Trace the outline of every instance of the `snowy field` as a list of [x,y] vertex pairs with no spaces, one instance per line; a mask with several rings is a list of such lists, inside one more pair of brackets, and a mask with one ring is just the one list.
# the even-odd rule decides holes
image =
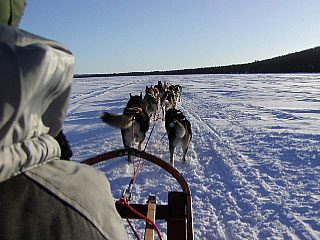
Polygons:
[[[98,118],[102,111],[121,113],[129,98],[129,93],[137,95],[144,91],[146,86],[155,85],[159,80],[181,85],[183,89],[182,102],[176,107],[183,112],[192,124],[193,136],[191,147],[187,156],[187,165],[181,162],[182,153],[180,148],[176,153],[175,167],[181,172],[189,184],[193,195],[194,227],[195,239],[320,239],[320,74],[271,74],[269,75],[199,75],[123,77],[75,79],[69,110],[65,123],[64,130],[71,143],[74,153],[73,161],[81,161],[98,154],[122,148],[120,130],[106,125]],[[180,191],[179,186],[172,177],[155,165],[148,163],[138,177],[133,189],[134,203],[145,203],[150,193],[156,195],[158,203],[163,204],[167,202],[167,191]],[[95,165],[104,172],[111,182],[115,199],[119,199],[123,190],[127,187],[133,174],[133,166],[123,157]],[[151,122],[155,127],[146,151],[168,161],[169,157],[167,137],[159,141],[165,132],[164,121]],[[166,240],[165,222],[159,222],[163,237]],[[144,221],[132,221],[136,228],[144,228]],[[138,231],[141,237],[143,231]]]

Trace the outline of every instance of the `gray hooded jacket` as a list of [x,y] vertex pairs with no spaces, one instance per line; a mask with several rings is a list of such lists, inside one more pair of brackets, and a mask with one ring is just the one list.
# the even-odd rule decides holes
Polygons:
[[103,173],[91,167],[74,162],[60,160],[60,147],[54,138],[61,129],[67,111],[68,101],[71,91],[73,72],[74,57],[62,44],[49,40],[40,37],[19,29],[0,24],[0,184],[10,180],[16,176],[23,175],[40,185],[62,202],[78,212],[107,239],[127,239],[127,234],[122,224],[121,219],[116,210],[108,181]]

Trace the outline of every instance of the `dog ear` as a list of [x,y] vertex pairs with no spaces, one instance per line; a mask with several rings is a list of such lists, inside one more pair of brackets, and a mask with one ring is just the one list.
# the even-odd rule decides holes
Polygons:
[[142,99],[142,92],[140,92],[140,96]]
[[130,94],[129,92],[130,100],[132,97],[131,92]]

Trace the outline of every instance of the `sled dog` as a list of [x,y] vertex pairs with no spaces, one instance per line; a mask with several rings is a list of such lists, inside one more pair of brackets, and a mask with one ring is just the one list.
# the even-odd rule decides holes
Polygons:
[[167,133],[169,141],[170,162],[174,167],[174,152],[176,147],[180,144],[181,144],[183,152],[182,162],[185,163],[186,161],[186,154],[187,154],[192,137],[192,133],[191,126],[190,122],[188,121],[181,111],[174,108],[172,108],[167,111],[165,118],[165,126]]
[[154,86],[154,90],[155,88],[159,93],[159,95],[162,95],[164,92],[165,91],[163,85],[161,81],[158,81],[157,85]]
[[175,108],[176,106],[176,99],[174,93],[171,91],[167,91],[163,93],[161,97],[161,101],[160,103],[162,110],[162,114],[163,118],[165,118],[166,112],[171,108]]
[[180,85],[170,85],[169,88],[169,90],[173,92],[175,96],[177,101],[181,102],[182,88]]
[[158,99],[155,95],[155,92],[153,88],[151,87],[146,86],[146,90],[145,91],[146,93],[143,99],[144,105],[145,103],[146,110],[150,118],[151,117],[153,116],[153,119],[156,120],[156,116],[158,107]]
[[[144,103],[143,104],[142,94],[136,96],[132,96],[130,92],[130,98],[126,106],[123,111],[123,114],[114,114],[106,112],[103,112],[100,117],[101,117],[102,121],[106,123],[111,126],[121,129],[122,138],[124,147],[127,148],[133,147],[134,142],[138,142],[138,147],[141,151],[141,145],[144,140],[149,127],[150,118],[146,111]],[[131,161],[131,156],[128,156],[128,161]]]

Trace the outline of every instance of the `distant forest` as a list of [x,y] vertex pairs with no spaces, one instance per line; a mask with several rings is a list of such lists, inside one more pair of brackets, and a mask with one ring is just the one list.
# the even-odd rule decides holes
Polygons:
[[131,76],[154,75],[174,75],[197,74],[238,74],[261,73],[320,73],[320,47],[317,47],[309,49],[277,57],[260,61],[256,61],[251,63],[230,65],[226,66],[207,67],[190,69],[173,70],[165,71],[137,72],[120,73],[100,74],[75,74],[74,78],[89,77],[100,77],[123,76]]

